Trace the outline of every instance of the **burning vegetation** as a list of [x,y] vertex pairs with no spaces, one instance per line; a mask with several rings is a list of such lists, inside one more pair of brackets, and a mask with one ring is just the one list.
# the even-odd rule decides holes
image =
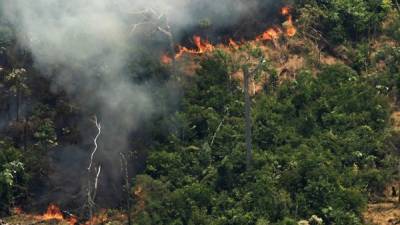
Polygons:
[[[223,45],[217,46],[220,48],[230,48],[228,47],[238,48],[242,45],[250,43],[270,41],[274,41],[278,39],[283,35],[288,37],[292,37],[297,34],[297,30],[293,23],[291,12],[291,8],[285,5],[280,12],[282,16],[286,17],[286,21],[283,23],[283,27],[275,26],[271,28],[266,29],[263,33],[257,36],[254,40],[237,42],[230,38],[229,37],[227,46]],[[174,59],[177,60],[181,58],[184,54],[193,55],[200,55],[206,53],[212,52],[218,47],[211,43],[206,39],[202,39],[199,35],[194,35],[192,39],[195,48],[193,49],[180,45],[177,46],[177,50],[176,54],[172,57],[167,54],[163,54],[161,57],[161,62],[164,64],[168,64],[172,63]]]
[[101,225],[111,221],[115,224],[123,224],[128,220],[126,215],[116,211],[111,212],[104,209],[100,210],[91,218],[86,221],[81,218],[66,211],[62,211],[58,205],[54,204],[50,204],[47,209],[44,213],[40,215],[28,214],[18,207],[13,210],[14,217],[10,219],[10,225],[18,224],[22,225],[41,224],[48,224],[71,225]]
[[[67,213],[62,213],[59,207],[60,206],[58,206],[54,204],[50,204],[48,207],[46,212],[42,215],[34,216],[35,221],[36,220],[43,221],[50,221],[54,220],[56,221],[65,222],[69,224],[70,225],[76,225],[78,224],[78,220],[77,216],[70,214],[68,216],[64,215]],[[96,224],[92,224],[90,225],[94,225]]]

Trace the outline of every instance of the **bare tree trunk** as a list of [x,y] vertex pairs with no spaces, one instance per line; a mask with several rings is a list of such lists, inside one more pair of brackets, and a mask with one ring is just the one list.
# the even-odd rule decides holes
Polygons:
[[27,149],[27,134],[28,130],[27,132],[28,128],[28,117],[27,119],[25,115],[24,123],[23,136],[23,148],[26,153]]
[[127,159],[123,153],[120,153],[121,159],[122,172],[124,172],[125,180],[125,185],[126,199],[127,209],[126,207],[128,220],[128,225],[132,225],[131,217],[130,212],[131,214],[131,203],[130,190],[131,188],[129,180],[128,165]]
[[398,183],[399,188],[398,195],[398,201],[400,204],[400,181],[399,183],[400,177],[400,163],[399,161],[398,168],[398,176],[399,174]]
[[251,120],[251,102],[249,92],[249,85],[250,75],[249,71],[247,67],[243,67],[244,79],[244,88],[245,108],[245,132],[246,150],[247,154],[246,155],[246,163],[248,171],[251,167],[252,159],[252,145]]
[[[93,166],[95,153],[97,152],[98,146],[97,140],[101,134],[101,125],[98,121],[96,116],[95,119],[95,124],[98,131],[94,139],[93,140],[94,148],[90,156],[89,165],[87,169],[88,171],[88,179],[87,200],[87,204],[89,211],[89,217],[92,218],[94,214],[95,201],[97,193],[98,184],[99,178],[101,171],[101,166],[100,164],[97,168],[95,167]],[[92,185],[92,171],[95,174],[94,179]],[[93,167],[94,167],[94,171],[93,171]]]
[[223,124],[225,120],[225,116],[229,114],[229,108],[226,108],[225,113],[226,111],[226,115],[224,115],[221,121],[217,127],[216,131],[215,132],[212,137],[210,144],[210,147],[212,147],[214,143],[215,139],[216,138],[218,133],[223,125]]
[[175,55],[176,54],[175,49],[175,43],[174,36],[172,32],[171,28],[167,20],[166,22],[166,27],[165,29],[159,26],[158,29],[161,33],[165,34],[168,38],[169,44],[169,49],[172,61],[172,75],[175,80],[179,80],[179,78],[177,74],[177,67]]
[[16,121],[19,122],[20,108],[20,102],[21,98],[20,100],[21,93],[20,88],[18,83],[17,85],[16,100]]

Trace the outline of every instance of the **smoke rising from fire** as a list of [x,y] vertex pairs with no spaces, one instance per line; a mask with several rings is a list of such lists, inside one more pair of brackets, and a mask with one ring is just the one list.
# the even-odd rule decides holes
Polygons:
[[[110,192],[121,191],[113,188],[113,183],[120,182],[120,171],[119,152],[126,152],[129,148],[129,133],[138,129],[143,122],[158,112],[155,105],[152,93],[155,87],[151,82],[143,83],[134,83],[131,79],[133,75],[126,69],[131,60],[132,54],[139,45],[137,36],[141,36],[140,29],[132,35],[132,29],[135,24],[147,24],[148,22],[165,24],[167,20],[178,40],[185,29],[197,26],[202,23],[210,23],[214,29],[235,24],[247,15],[252,14],[259,9],[268,5],[270,1],[260,0],[127,0],[3,0],[1,4],[9,22],[13,24],[18,34],[19,43],[30,50],[33,56],[36,68],[53,81],[53,87],[55,91],[62,90],[93,114],[100,118],[104,132],[101,137],[102,145],[100,151],[104,153],[96,160],[103,165],[103,180],[108,183],[103,188],[109,188]],[[69,153],[62,152],[64,159],[59,159],[72,163],[83,163],[78,168],[85,168],[87,164],[87,157],[82,157],[81,161],[67,159]],[[65,179],[74,177],[74,172],[78,173],[79,169],[72,171],[62,171],[66,168],[60,168],[58,173],[65,173]],[[151,9],[157,13],[151,16],[139,13]],[[111,196],[109,199],[118,199]],[[91,149],[85,149],[88,153]]]

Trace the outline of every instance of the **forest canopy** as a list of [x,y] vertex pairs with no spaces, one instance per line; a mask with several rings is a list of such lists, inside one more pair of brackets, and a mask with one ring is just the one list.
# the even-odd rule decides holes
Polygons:
[[[159,13],[154,8],[117,15],[115,9],[98,2],[89,14],[87,5],[75,10],[73,0],[67,11],[63,7],[41,13],[40,4],[55,6],[46,0],[20,8],[23,1],[15,3],[5,0],[0,7],[0,216],[5,224],[17,224],[16,209],[23,215],[36,215],[52,203],[65,210],[57,221],[67,221],[71,224],[85,224],[173,225],[269,225],[323,224],[348,225],[374,224],[365,214],[372,204],[388,199],[393,206],[400,198],[398,166],[399,158],[400,20],[400,2],[396,0],[299,0],[274,2],[223,0],[229,4],[225,12],[220,6],[204,14],[186,5],[190,10],[174,15]],[[260,11],[269,7],[277,11],[276,15],[260,19]],[[50,33],[43,33],[40,27],[27,28],[38,22],[29,16],[36,15]],[[211,3],[192,1],[207,10]],[[254,36],[262,26],[269,26],[265,32]],[[186,13],[193,13],[194,17],[185,23]],[[181,6],[182,1],[172,1],[170,6]],[[223,18],[236,14],[228,24]],[[37,216],[27,216],[28,220],[39,220]],[[16,12],[25,15],[15,19]],[[134,4],[149,4],[138,0]],[[97,23],[109,21],[101,27]]]

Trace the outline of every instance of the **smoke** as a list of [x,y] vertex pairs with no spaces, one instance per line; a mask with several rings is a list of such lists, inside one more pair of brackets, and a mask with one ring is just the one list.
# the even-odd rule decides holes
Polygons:
[[[153,26],[163,26],[167,24],[172,28],[178,40],[185,30],[197,26],[203,21],[207,21],[216,29],[235,24],[245,16],[250,15],[269,4],[264,0],[62,0],[2,0],[2,7],[8,20],[14,27],[18,34],[19,43],[30,50],[34,59],[35,67],[39,69],[43,75],[51,79],[54,91],[64,90],[74,100],[100,118],[104,132],[100,138],[102,143],[97,161],[103,165],[103,179],[105,183],[102,187],[107,188],[120,181],[120,171],[119,152],[126,152],[129,148],[129,134],[133,131],[140,129],[142,123],[158,113],[153,93],[156,87],[150,82],[135,83],[132,78],[134,74],[127,69],[130,62],[135,55],[135,51],[141,47],[140,38],[144,31],[148,35],[157,31]],[[71,161],[64,151],[61,155],[65,158],[65,162],[87,164],[86,157]],[[77,168],[75,164],[70,172],[78,171],[86,165]],[[132,31],[135,24],[140,25],[138,30]],[[69,174],[65,179],[73,178],[73,174]],[[139,13],[146,10],[154,13]],[[117,199],[114,195],[108,199]],[[70,154],[77,151],[73,148]],[[66,164],[60,162],[58,166]],[[69,147],[63,150],[68,151]]]

